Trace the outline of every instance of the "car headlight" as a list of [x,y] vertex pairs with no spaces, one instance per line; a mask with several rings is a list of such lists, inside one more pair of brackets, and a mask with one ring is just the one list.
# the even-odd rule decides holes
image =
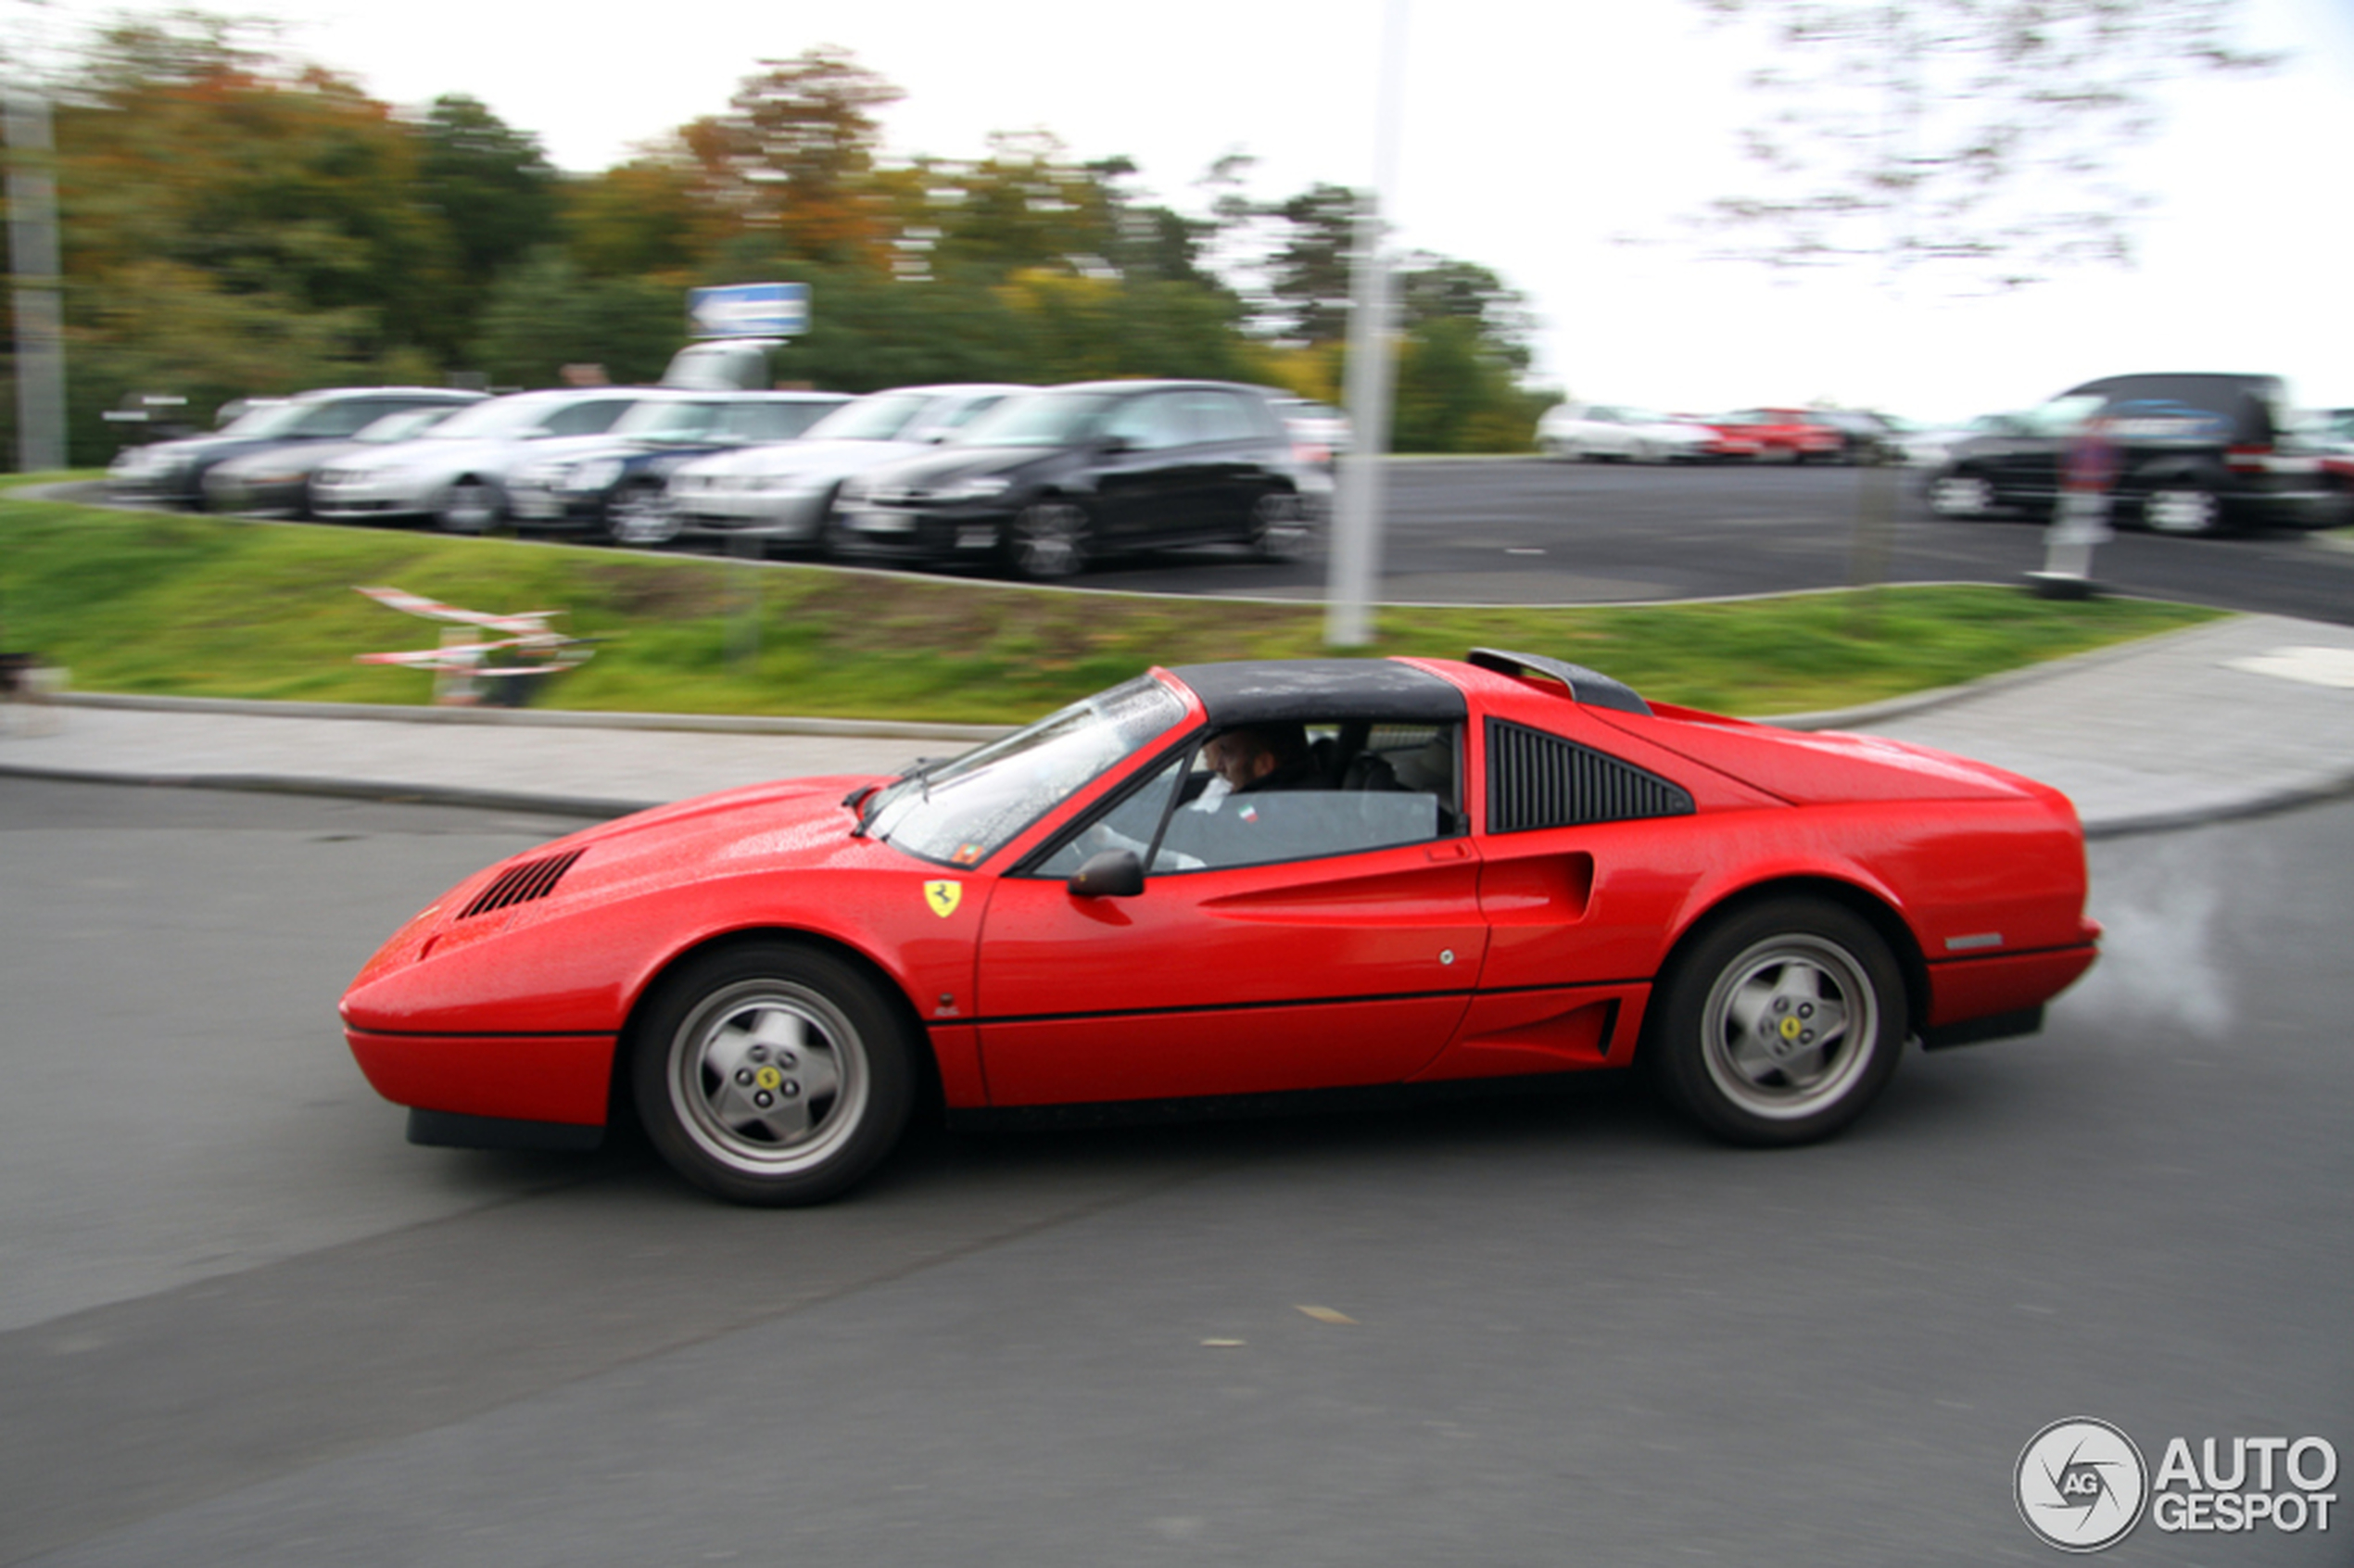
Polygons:
[[1001,476],[989,475],[968,478],[944,487],[936,493],[939,499],[950,501],[981,499],[1000,495],[1010,487],[1010,481]]
[[571,469],[562,481],[563,488],[579,491],[609,489],[621,476],[625,466],[620,461],[613,459],[598,459],[585,462]]

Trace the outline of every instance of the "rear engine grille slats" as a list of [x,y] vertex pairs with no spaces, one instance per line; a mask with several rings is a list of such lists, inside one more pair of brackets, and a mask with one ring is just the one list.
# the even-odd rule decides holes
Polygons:
[[1629,764],[1567,740],[1507,723],[1491,720],[1488,730],[1489,831],[1495,833],[1693,814],[1692,797],[1680,787]]
[[457,918],[463,920],[548,896],[564,874],[585,851],[576,849],[512,866],[501,874],[463,909]]

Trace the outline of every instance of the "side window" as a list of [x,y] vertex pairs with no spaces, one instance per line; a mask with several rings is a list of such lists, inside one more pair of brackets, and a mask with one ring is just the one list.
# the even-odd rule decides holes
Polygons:
[[600,435],[608,430],[633,403],[626,398],[587,399],[568,405],[557,411],[546,421],[544,428],[550,436]]
[[1557,736],[1492,718],[1487,725],[1487,832],[1497,834],[1631,819],[1691,815],[1695,808],[1690,793],[1672,782],[1626,762]]
[[975,398],[951,411],[941,423],[940,429],[958,429],[981,412],[996,405],[1003,398],[997,395]]
[[1048,855],[1036,868],[1040,876],[1068,877],[1095,853],[1124,847],[1145,858],[1153,875],[1310,860],[1428,841],[1460,832],[1460,725],[1331,722],[1223,731],[1177,758]]
[[1178,396],[1165,393],[1132,398],[1114,411],[1104,424],[1103,435],[1124,438],[1133,449],[1146,450],[1165,449],[1183,443],[1187,437],[1185,418]]
[[1188,395],[1194,424],[1193,439],[1203,442],[1228,442],[1253,439],[1259,433],[1249,409],[1234,395],[1219,392],[1202,392]]

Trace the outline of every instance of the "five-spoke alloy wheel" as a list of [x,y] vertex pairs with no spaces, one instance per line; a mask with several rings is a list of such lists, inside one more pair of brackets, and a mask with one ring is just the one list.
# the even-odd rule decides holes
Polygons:
[[1783,899],[1742,910],[1705,931],[1677,959],[1665,978],[1644,1050],[1667,1094],[1710,1131],[1731,1141],[1754,1144],[1793,1144],[1827,1137],[1859,1116],[1893,1075],[1908,1030],[1905,981],[1885,941],[1862,917],[1837,904],[1812,899]]
[[862,1177],[892,1147],[906,1119],[914,1094],[915,1066],[905,1027],[890,1000],[854,967],[829,954],[778,940],[722,948],[689,961],[664,981],[635,1031],[631,1088],[649,1139],[669,1163],[698,1186],[734,1202],[774,1206],[810,1204],[832,1197]]

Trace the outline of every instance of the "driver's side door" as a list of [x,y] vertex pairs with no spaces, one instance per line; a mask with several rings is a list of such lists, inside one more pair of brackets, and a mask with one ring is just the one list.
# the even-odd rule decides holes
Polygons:
[[[1453,1032],[1478,977],[1487,932],[1478,906],[1478,857],[1448,801],[1404,792],[1378,800],[1336,789],[1247,798],[1218,828],[1181,834],[1204,778],[1184,754],[1162,768],[1102,820],[1048,854],[1031,874],[1007,877],[993,889],[981,934],[979,1036],[993,1105],[1067,1104],[1269,1092],[1403,1081],[1434,1058]],[[1150,843],[1161,838],[1192,848],[1164,853],[1133,897],[1082,897],[1068,891],[1066,877],[1092,849],[1108,841]]]

